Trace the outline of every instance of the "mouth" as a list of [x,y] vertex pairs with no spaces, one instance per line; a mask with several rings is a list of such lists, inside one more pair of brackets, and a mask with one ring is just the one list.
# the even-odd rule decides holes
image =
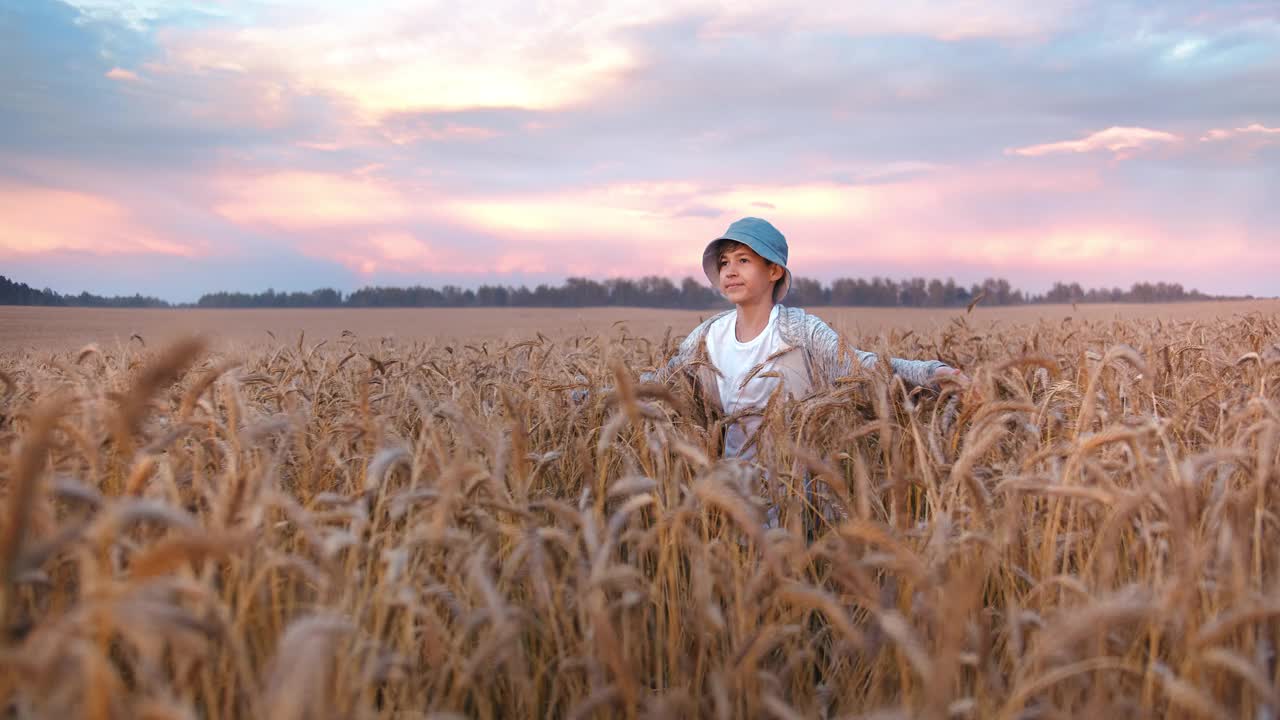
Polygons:
[[744,283],[732,283],[725,285],[725,290],[727,291],[744,287]]

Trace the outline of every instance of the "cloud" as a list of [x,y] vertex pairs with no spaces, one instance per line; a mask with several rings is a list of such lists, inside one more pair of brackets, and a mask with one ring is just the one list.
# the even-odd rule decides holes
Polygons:
[[1274,168],[1275,153],[1273,148],[1280,147],[1280,127],[1269,127],[1261,123],[1254,122],[1242,126],[1213,128],[1206,131],[1200,136],[1198,146],[1205,161],[1225,165],[1233,165],[1237,167],[1248,167]]
[[1215,128],[1208,131],[1200,138],[1200,142],[1209,142],[1220,141],[1247,136],[1262,138],[1274,137],[1274,139],[1280,141],[1280,128],[1270,128],[1257,123],[1253,123],[1245,127],[1230,129]]
[[[285,22],[269,26],[167,29],[159,35],[164,52],[163,66],[172,73],[228,73],[275,78],[303,92],[332,96],[350,104],[367,123],[394,112],[512,107],[542,109],[566,106],[587,99],[594,89],[630,65],[630,53],[593,22],[572,23],[569,15],[541,19],[521,2],[504,8],[463,4],[451,4],[441,17],[411,7],[346,10],[335,10],[309,23]],[[507,22],[494,22],[494,16],[507,16]]]
[[[73,0],[83,11],[49,0],[30,0],[0,9],[0,186],[55,189],[81,197],[64,207],[102,223],[108,237],[138,237],[195,248],[200,262],[138,249],[136,256],[183,277],[182,292],[281,278],[277,268],[298,264],[298,283],[465,281],[654,273],[700,276],[693,254],[737,216],[766,213],[795,243],[797,272],[822,276],[1007,272],[1015,283],[1063,269],[1085,282],[1108,253],[1124,260],[1106,272],[1198,272],[1165,265],[1211,246],[1241,268],[1263,264],[1280,217],[1268,192],[1280,179],[1271,131],[1280,106],[1280,24],[1259,6],[1205,10],[1199,3],[976,3],[899,0],[798,8],[773,0],[726,4],[713,0],[462,4],[395,0],[377,6],[311,0]],[[87,224],[42,222],[33,234],[72,249],[22,255],[48,264],[88,262]]]
[[718,218],[726,215],[723,210],[713,207],[702,205],[694,204],[677,209],[673,214],[674,217]]
[[397,146],[413,145],[422,142],[447,143],[453,142],[464,143],[493,139],[513,130],[483,125],[484,117],[477,117],[481,122],[468,122],[468,113],[396,113],[385,117],[378,123],[376,133],[383,140]]
[[1151,229],[1140,225],[1105,220],[1068,223],[1038,231],[1023,228],[1016,232],[998,234],[977,239],[969,249],[973,257],[979,258],[994,266],[1036,265],[1064,270],[1069,268],[1076,274],[1092,263],[1105,262],[1131,266],[1141,263],[1159,249],[1159,245]]
[[945,41],[953,41],[977,38],[1012,38],[1043,35],[1061,28],[1067,21],[1072,10],[1081,4],[1072,0],[1048,0],[1044,2],[976,3],[960,0],[866,0],[854,3],[818,3],[798,5],[777,0],[745,0],[730,4],[711,24],[711,32],[752,31],[762,33],[773,33],[782,30],[817,32],[837,32],[857,36],[898,35],[918,35]]
[[313,256],[326,257],[335,260],[367,277],[381,270],[393,269],[398,272],[421,272],[439,268],[442,263],[441,254],[410,232],[392,230],[379,232],[367,237],[353,237],[334,252],[307,253]]
[[127,208],[107,198],[79,192],[47,188],[0,185],[0,216],[6,219],[0,227],[0,257],[31,256],[60,251],[78,251],[94,255],[113,255],[124,254],[193,256],[199,254],[198,248],[160,235],[147,227]]
[[[154,30],[134,35],[120,28],[91,32],[106,21],[77,19],[80,36],[67,44],[76,65],[139,68],[147,84],[104,82],[102,87],[79,87],[37,114],[27,103],[2,108],[0,143],[147,170],[156,165],[189,167],[233,157],[297,169],[326,171],[384,162],[394,174],[446,174],[455,189],[505,191],[686,177],[711,182],[768,175],[772,181],[881,182],[861,168],[975,162],[1010,147],[1151,107],[1163,113],[1199,112],[1205,104],[1185,104],[1187,94],[1205,96],[1203,88],[1183,87],[1189,76],[1156,74],[1136,53],[1091,55],[1049,40],[1041,56],[994,36],[939,43],[931,34],[930,7],[946,26],[963,14],[988,18],[1046,15],[1044,22],[1024,23],[1037,34],[1077,25],[1072,3],[974,9],[971,3],[875,3],[838,23],[744,24],[733,33],[714,33],[717,22],[769,11],[770,2],[712,9],[703,2],[613,4],[599,11],[556,5],[532,13],[493,5],[490,24],[528,26],[527,52],[550,64],[573,63],[579,38],[593,38],[626,51],[629,63],[565,105],[422,110],[412,91],[386,109],[367,106],[343,88],[371,86],[413,64],[402,59],[430,49],[439,67],[471,67],[486,55],[467,46],[485,26],[475,13],[408,2],[392,4],[384,17],[357,7],[308,6],[306,23],[297,23],[289,2],[249,7],[227,2],[224,19],[162,23],[161,3],[140,4],[141,14],[106,0],[95,0],[94,18],[107,18],[111,7]],[[1248,82],[1219,73],[1212,92],[1256,104],[1269,101]],[[79,79],[71,63],[52,52],[30,70]],[[96,56],[107,35],[113,45],[136,45],[127,64]],[[1107,82],[1065,80],[1056,63],[1072,63],[1072,76],[1092,78],[1106,72]],[[1151,91],[1137,104],[1120,87],[1143,87]],[[259,45],[264,59],[236,51],[240,42]],[[469,47],[461,66],[449,54],[454,47]],[[50,81],[33,76],[17,83],[32,88]],[[823,9],[799,13],[832,22]],[[331,62],[338,79],[319,77]],[[1048,106],[1061,124],[1041,120]],[[477,84],[455,73],[458,87]]]
[[[85,15],[60,2],[34,0],[6,5],[0,12],[0,63],[6,70],[0,78],[0,167],[25,156],[134,176],[140,185],[160,174],[199,172],[232,156],[286,142],[286,137],[328,133],[333,119],[324,99],[300,97],[269,79],[249,79],[225,75],[176,75],[152,66],[156,51],[152,36],[130,24],[116,24],[107,12]],[[129,21],[144,24],[154,8],[147,6]]]
[[[946,41],[980,38],[1038,37],[1064,26],[1077,0],[1061,0],[976,7],[970,0],[888,0],[800,7],[778,0],[756,0],[727,4],[712,0],[676,0],[664,3],[630,0],[600,5],[576,1],[534,5],[515,0],[478,4],[424,2],[380,3],[377,8],[342,3],[280,2],[273,12],[257,14],[254,25],[236,22],[165,27],[157,36],[165,55],[158,64],[175,73],[223,72],[275,78],[304,92],[331,96],[352,104],[368,122],[393,112],[507,107],[542,110],[577,107],[626,81],[653,48],[634,45],[635,32],[672,23],[697,22],[697,41],[737,43],[737,37],[769,42],[816,34],[837,34],[852,38],[917,37]],[[120,0],[120,13],[134,23],[139,15]],[[114,3],[94,2],[99,17]],[[296,13],[307,13],[308,21],[299,23]]]
[[1114,126],[1093,133],[1081,139],[1034,145],[1006,150],[1006,154],[1034,157],[1065,153],[1088,153],[1104,149],[1122,157],[1133,151],[1165,143],[1178,143],[1181,139],[1177,134],[1139,127],[1124,127]]
[[383,226],[373,225],[333,229],[316,229],[294,237],[294,251],[314,261],[333,263],[347,270],[364,283],[389,282],[412,284],[427,282],[429,278],[447,278],[447,282],[493,280],[496,276],[518,274],[562,273],[574,260],[573,243],[559,238],[533,238],[514,246],[482,230],[452,223],[447,219],[423,219]]
[[[460,225],[507,240],[506,245],[544,253],[552,260],[549,269],[581,274],[616,274],[620,269],[642,267],[649,271],[680,275],[694,273],[693,252],[738,217],[758,214],[764,205],[770,219],[790,237],[799,271],[829,278],[835,273],[866,272],[868,261],[878,268],[934,254],[939,246],[978,247],[997,234],[1025,243],[1035,243],[1047,226],[1068,217],[1055,206],[1095,195],[1102,182],[1096,173],[1066,169],[1035,171],[996,166],[979,169],[947,169],[876,184],[807,183],[803,184],[627,184],[577,192],[512,194],[499,199],[485,198],[442,207]],[[612,249],[602,254],[593,250],[605,238]],[[681,212],[680,208],[706,208],[706,213]],[[573,248],[567,257],[560,248]]]
[[[169,0],[65,0],[66,4],[76,8],[88,19],[116,21],[135,31],[143,31],[164,18],[173,16],[180,5]],[[196,6],[188,5],[185,9],[192,9]],[[206,3],[205,12],[209,9]]]
[[247,177],[235,175],[219,179],[216,184],[220,189],[221,197],[214,206],[215,211],[234,223],[250,225],[263,224],[289,230],[303,231],[308,229],[350,225],[389,224],[405,220],[413,215],[413,205],[398,187],[368,177],[293,171],[286,171]]
[[114,67],[105,74],[105,77],[115,80],[127,81],[132,82],[136,82],[141,79],[135,72],[117,67]]
[[796,219],[851,218],[870,211],[875,199],[893,192],[891,188],[815,183],[796,185],[701,185],[693,183],[627,183],[580,191],[530,193],[462,200],[444,205],[442,211],[466,226],[510,237],[559,237],[574,238],[607,237],[624,241],[653,242],[655,248],[670,248],[679,243],[681,237],[700,237],[764,204],[772,207],[772,215]]

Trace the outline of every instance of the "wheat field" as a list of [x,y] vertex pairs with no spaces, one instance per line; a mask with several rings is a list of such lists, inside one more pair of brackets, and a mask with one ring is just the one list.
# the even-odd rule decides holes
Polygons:
[[[978,325],[962,312],[928,329],[888,331],[866,347],[904,357],[938,357],[967,371],[973,382],[936,393],[908,389],[879,369],[863,371],[812,397],[769,404],[760,458],[764,473],[718,458],[720,422],[685,381],[658,388],[634,380],[671,354],[679,334],[634,334],[627,328],[464,342],[380,338],[355,332],[234,342],[146,337],[58,350],[11,347],[0,356],[0,707],[12,718],[874,718],[1277,718],[1280,632],[1280,497],[1270,484],[1280,477],[1280,315],[1271,308],[1211,318],[1053,316]],[[767,508],[780,508],[778,527],[763,523]]]
[[[211,349],[276,342],[295,342],[301,334],[312,342],[324,339],[337,342],[344,330],[357,331],[364,340],[391,339],[400,342],[472,342],[485,340],[518,343],[540,332],[553,339],[606,334],[623,324],[633,334],[658,339],[668,332],[686,332],[716,310],[677,310],[642,308],[349,308],[318,309],[137,309],[0,306],[0,351],[75,351],[92,342],[108,352],[130,343],[135,333],[153,345],[167,345],[195,332],[209,338]],[[978,306],[968,313],[962,308],[811,307],[812,311],[857,342],[870,342],[881,333],[911,331],[934,334],[944,329],[957,315],[965,315],[969,325],[980,330],[1005,324],[1028,324],[1046,320],[1198,320],[1209,322],[1239,314],[1280,312],[1280,299],[1166,304],[1114,304]]]

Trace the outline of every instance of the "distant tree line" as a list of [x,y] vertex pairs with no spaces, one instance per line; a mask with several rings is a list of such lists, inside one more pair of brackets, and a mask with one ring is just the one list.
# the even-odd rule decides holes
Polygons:
[[[218,293],[202,296],[196,305],[200,307],[566,307],[617,306],[694,309],[725,307],[729,304],[707,284],[687,277],[678,284],[667,278],[653,276],[636,279],[617,278],[600,281],[574,277],[557,286],[541,284],[533,288],[493,285],[467,289],[452,285],[440,287],[366,287],[345,296],[333,289],[288,293]],[[1013,305],[1037,303],[1162,302],[1221,299],[1171,283],[1136,283],[1129,289],[1082,289],[1078,283],[1056,283],[1046,294],[1031,294],[1012,288],[1007,279],[993,278],[967,287],[948,280],[915,278],[898,281],[886,277],[837,279],[827,286],[813,279],[796,277],[785,303],[797,306],[946,307],[966,305],[980,295],[983,305]]]
[[196,307],[221,308],[312,308],[341,307],[345,304],[341,293],[333,289],[325,288],[306,292],[277,293],[272,289],[254,294],[235,292],[220,292],[202,295],[195,304]]
[[600,282],[583,278],[570,278],[558,286],[539,284],[536,288],[484,285],[474,290],[447,285],[439,289],[417,286],[409,288],[368,287],[351,293],[346,305],[358,307],[558,307],[625,306],[701,309],[726,304],[725,300],[706,283],[686,278],[678,285],[668,278],[650,276],[637,279],[614,278]]
[[[346,295],[329,287],[306,292],[277,292],[272,289],[258,293],[224,292],[205,294],[194,304],[171,304],[159,299],[139,295],[107,298],[86,293],[65,296],[48,289],[37,290],[0,276],[0,304],[102,307],[301,308],[366,307],[565,307],[620,306],[692,309],[728,308],[728,303],[705,282],[686,277],[678,283],[657,275],[637,279],[617,278],[600,281],[574,277],[559,285],[540,284],[531,289],[525,286],[485,285],[472,289],[449,285],[441,287],[366,287]],[[786,304],[798,306],[949,307],[966,305],[981,296],[982,305],[1013,305],[1038,303],[1157,302],[1228,299],[1185,289],[1178,283],[1134,283],[1128,290],[1099,288],[1085,290],[1077,283],[1056,283],[1045,294],[1031,294],[1012,288],[1007,279],[991,278],[965,287],[951,279],[840,278],[826,285],[812,279],[795,277]]]
[[1127,292],[1118,287],[1110,289],[1101,288],[1085,290],[1077,283],[1066,284],[1058,282],[1045,294],[1043,302],[1056,303],[1079,302],[1098,302],[1102,303],[1115,302],[1165,302],[1218,299],[1214,296],[1206,295],[1194,289],[1185,292],[1181,285],[1162,282],[1154,283],[1135,283]]
[[48,288],[36,289],[25,284],[10,280],[0,275],[0,305],[60,306],[137,308],[142,307],[170,307],[170,303],[160,299],[141,295],[104,297],[83,292],[78,295],[62,295]]

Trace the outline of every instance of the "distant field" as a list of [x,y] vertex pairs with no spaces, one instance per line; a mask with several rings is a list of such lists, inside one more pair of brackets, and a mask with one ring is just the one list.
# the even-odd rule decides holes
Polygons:
[[[723,415],[680,376],[662,387],[633,385],[633,372],[658,365],[669,348],[644,338],[686,332],[698,314],[636,310],[146,311],[8,310],[0,320],[0,704],[5,718],[269,718],[276,720],[760,718],[1280,718],[1280,552],[1280,307],[1251,304],[976,309],[962,329],[951,323],[962,311],[820,310],[856,343],[899,357],[947,357],[973,382],[912,392],[877,369],[853,372],[806,398],[773,397],[761,412],[756,465],[721,460]],[[194,330],[216,336],[227,352],[166,338]]]
[[[308,340],[334,339],[348,329],[362,337],[389,337],[400,341],[433,340],[525,339],[539,332],[552,337],[607,333],[621,320],[633,335],[660,337],[669,326],[674,334],[686,332],[710,312],[620,308],[548,309],[440,309],[154,310],[0,307],[0,352],[33,350],[72,351],[92,342],[104,347],[126,342],[136,333],[149,343],[164,342],[189,333],[204,333],[216,344],[270,342],[272,332],[279,341],[294,340],[304,331]],[[966,319],[976,327],[1015,323],[1033,323],[1040,319],[1058,321],[1071,315],[1078,319],[1226,319],[1249,312],[1280,313],[1280,300],[1142,305],[1067,305],[977,308]],[[966,314],[963,309],[824,308],[812,309],[855,342],[892,329],[925,333]]]

